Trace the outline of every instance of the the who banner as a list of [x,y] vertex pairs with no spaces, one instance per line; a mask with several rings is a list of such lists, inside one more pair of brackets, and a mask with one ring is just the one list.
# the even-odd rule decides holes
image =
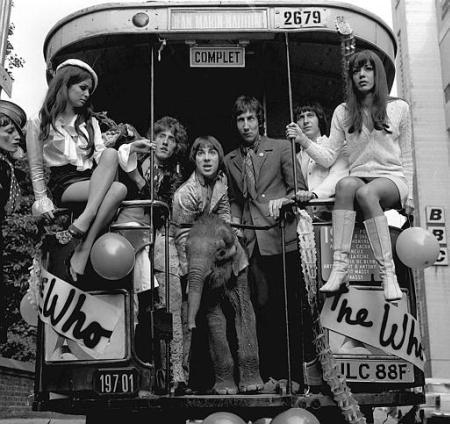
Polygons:
[[408,313],[405,309],[385,301],[370,290],[364,290],[351,287],[348,293],[339,293],[326,299],[321,314],[321,321],[323,326],[333,331],[360,341],[410,362],[423,371],[425,359],[420,333],[419,325],[415,317]]
[[49,325],[59,334],[98,353],[102,353],[106,348],[123,311],[119,308],[83,291],[78,289],[42,268],[42,287],[39,308],[40,320]]

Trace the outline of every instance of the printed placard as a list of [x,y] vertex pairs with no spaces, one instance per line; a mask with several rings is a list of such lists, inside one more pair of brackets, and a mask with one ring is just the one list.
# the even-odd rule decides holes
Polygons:
[[351,286],[348,293],[339,293],[326,299],[321,314],[321,320],[324,327],[372,346],[385,352],[394,355],[412,363],[420,369],[424,369],[425,358],[421,341],[420,330],[417,320],[405,310],[381,299],[369,290],[360,290]]
[[431,232],[435,237],[440,245],[444,245],[447,244],[447,239],[446,230],[445,226],[439,226],[429,225],[428,227],[427,225],[427,230]]
[[426,219],[427,223],[434,224],[445,224],[445,212],[443,207],[431,206],[427,206],[426,209]]
[[446,246],[441,246],[439,251],[439,255],[436,261],[433,265],[438,266],[448,266],[448,251]]
[[[365,229],[361,227],[355,227],[351,248],[349,265],[349,277],[350,281],[381,281],[379,268],[373,254]],[[332,248],[333,235],[331,226],[323,226],[320,228],[321,262],[321,275],[323,280],[327,281],[330,275],[333,261]]]
[[229,47],[219,46],[192,46],[190,49],[190,67],[225,68],[245,67],[245,48],[240,46]]
[[103,353],[110,339],[122,313],[121,308],[108,303],[73,286],[42,268],[42,282],[41,299],[39,307],[40,320],[49,325],[60,335],[76,342],[96,352]]

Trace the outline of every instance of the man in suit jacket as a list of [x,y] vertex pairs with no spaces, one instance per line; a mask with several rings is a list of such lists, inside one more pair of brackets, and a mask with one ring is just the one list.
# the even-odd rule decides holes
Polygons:
[[[241,96],[235,101],[233,113],[240,138],[240,146],[226,155],[224,162],[227,173],[232,222],[258,226],[271,226],[270,230],[243,230],[244,240],[250,259],[249,275],[252,298],[257,318],[261,371],[263,378],[287,378],[286,360],[283,354],[286,343],[284,335],[284,308],[282,276],[282,262],[281,231],[277,224],[281,206],[290,200],[295,193],[292,155],[289,141],[272,139],[263,135],[264,117],[262,105],[255,97]],[[300,321],[293,316],[300,311],[298,301],[298,279],[299,261],[296,240],[296,223],[294,219],[286,225],[286,266],[290,307],[291,322]],[[296,160],[298,189],[307,190],[298,162]],[[293,376],[297,372],[293,368]]]

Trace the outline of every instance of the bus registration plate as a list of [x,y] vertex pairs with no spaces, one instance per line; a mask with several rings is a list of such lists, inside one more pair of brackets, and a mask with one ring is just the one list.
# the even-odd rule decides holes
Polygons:
[[327,16],[326,9],[322,8],[276,8],[274,16],[274,22],[275,28],[292,29],[316,27],[325,27],[327,24]]
[[94,375],[94,390],[99,394],[134,394],[137,390],[137,374],[136,370],[127,368],[128,369],[109,369],[97,370]]
[[345,376],[347,381],[354,382],[358,382],[377,383],[381,382],[386,383],[410,383],[414,382],[414,368],[412,364],[404,361],[388,360],[369,360],[356,358],[354,359],[340,359],[336,358],[340,372]]

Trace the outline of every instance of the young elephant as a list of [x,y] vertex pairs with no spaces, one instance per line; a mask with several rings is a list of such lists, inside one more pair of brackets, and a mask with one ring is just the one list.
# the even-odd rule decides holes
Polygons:
[[[236,239],[230,226],[215,215],[201,217],[191,228],[187,242],[188,276],[189,291],[188,296],[188,325],[190,330],[196,327],[196,316],[202,300],[206,311],[210,353],[214,369],[215,381],[213,392],[217,394],[236,394],[238,389],[233,376],[239,376],[239,393],[257,392],[263,388],[263,383],[259,373],[259,363],[255,316],[250,298],[247,277],[247,267],[242,268],[242,261],[246,260],[244,251]],[[232,354],[227,338],[227,326],[234,325],[237,344],[236,356]],[[234,363],[233,357],[237,358],[237,364]],[[238,372],[235,374],[235,364]]]

